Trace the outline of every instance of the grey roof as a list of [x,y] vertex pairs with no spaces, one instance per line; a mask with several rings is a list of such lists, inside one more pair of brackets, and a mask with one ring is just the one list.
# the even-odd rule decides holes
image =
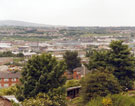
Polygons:
[[80,72],[84,70],[84,68],[82,67],[78,67],[76,68],[72,71],[76,71]]
[[85,70],[85,74],[89,73],[90,71],[85,67],[86,68],[82,67],[78,67],[76,68],[72,71],[81,72],[79,73],[83,75],[84,74],[84,70]]
[[20,78],[21,77],[21,73],[19,72],[7,72],[9,71],[1,72],[0,70],[0,78]]

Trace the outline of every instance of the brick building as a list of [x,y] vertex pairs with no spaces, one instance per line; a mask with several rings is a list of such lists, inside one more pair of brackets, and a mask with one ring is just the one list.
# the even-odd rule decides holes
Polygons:
[[73,79],[80,79],[86,75],[89,71],[86,67],[78,67],[74,69],[73,72]]
[[88,73],[90,72],[87,68],[83,66],[84,67],[78,67],[73,70],[73,73],[69,72],[71,71],[66,70],[64,74],[68,80],[74,79],[78,79],[77,80],[82,78],[83,77]]
[[21,75],[21,73],[20,72],[16,72],[12,71],[14,72],[6,71],[0,71],[0,88],[6,88],[14,85],[18,83],[19,83],[19,79]]

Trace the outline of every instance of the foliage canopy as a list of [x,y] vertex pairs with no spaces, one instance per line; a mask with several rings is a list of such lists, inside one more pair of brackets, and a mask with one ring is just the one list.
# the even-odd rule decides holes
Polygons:
[[112,41],[109,46],[110,48],[110,50],[106,50],[94,51],[94,52],[89,58],[89,63],[87,64],[86,65],[89,70],[98,69],[99,67],[103,67],[104,69],[108,68],[119,81],[119,82],[123,88],[123,90],[127,88],[132,90],[133,82],[135,79],[135,58],[130,51],[130,50],[126,44],[123,44],[123,41]]
[[18,86],[18,91],[17,96],[19,100],[24,100],[25,98],[34,97],[39,93],[41,92],[43,93],[47,93],[55,88],[57,88],[61,86],[65,83],[65,77],[63,76],[66,66],[64,62],[62,61],[58,61],[54,56],[53,58],[51,54],[44,54],[40,55],[36,55],[29,59],[23,70],[22,74],[22,78],[20,80],[22,85]]
[[109,94],[117,94],[121,92],[121,86],[120,86],[118,81],[117,80],[113,75],[113,74],[108,73],[107,71],[103,71],[102,69],[97,70],[99,71],[95,71],[91,73],[90,73],[83,79],[81,83],[82,87],[81,93],[83,100],[84,103],[86,103],[93,98],[98,97],[96,96],[100,96],[104,97]]

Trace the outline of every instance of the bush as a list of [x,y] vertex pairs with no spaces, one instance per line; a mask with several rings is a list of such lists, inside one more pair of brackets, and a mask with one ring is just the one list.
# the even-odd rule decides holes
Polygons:
[[11,99],[12,105],[13,106],[20,106],[20,104],[18,103],[16,103],[12,100]]
[[102,102],[103,106],[112,106],[112,99],[108,97],[109,98],[103,98]]
[[50,92],[47,94],[43,93],[39,93],[35,98],[25,99],[22,103],[23,106],[66,106],[66,100],[64,99],[66,99],[64,94],[62,93],[63,94],[59,93],[62,91],[60,90],[56,90],[55,88],[55,90]]
[[75,79],[71,80],[67,80],[65,85],[66,87],[67,88],[76,86],[80,86],[80,81],[78,80],[73,80]]
[[[135,106],[135,101],[134,103],[135,99],[134,97],[130,97],[126,95],[124,95],[118,94],[120,95],[116,94],[118,95],[113,95],[105,97],[106,98],[100,97],[98,97],[91,100],[86,106]],[[108,101],[109,99],[109,103]]]
[[17,90],[16,86],[10,86],[12,87],[0,89],[0,96],[7,95],[15,95],[15,94]]
[[93,98],[97,98],[95,97],[100,96],[104,97],[108,95],[109,94],[117,94],[121,92],[121,87],[118,82],[116,78],[111,74],[107,72],[100,71],[96,71],[96,72],[91,73],[86,76],[81,83],[82,83],[81,95],[83,99],[83,102],[86,103],[92,99]]
[[98,97],[93,99],[85,106],[103,106],[102,103],[102,99],[104,98],[100,97]]
[[76,98],[69,100],[68,101],[68,105],[71,106],[83,106],[82,102],[82,98],[80,97],[76,97]]
[[113,104],[113,106],[135,106],[135,98],[127,96],[128,95],[112,95],[111,97]]

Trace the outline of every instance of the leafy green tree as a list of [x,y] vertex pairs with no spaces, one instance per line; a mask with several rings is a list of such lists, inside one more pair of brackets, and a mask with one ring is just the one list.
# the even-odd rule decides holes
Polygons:
[[109,66],[107,62],[106,62],[108,58],[109,54],[108,56],[108,51],[106,50],[101,50],[97,51],[95,50],[92,52],[94,53],[89,56],[89,60],[88,64],[85,64],[88,69],[91,70],[96,69],[100,67],[104,67],[104,68],[108,66]]
[[108,73],[108,70],[105,70],[102,68],[101,68],[96,71],[92,71],[94,72],[90,73],[82,80],[81,84],[82,86],[81,93],[83,101],[84,104],[88,102],[92,99],[97,97],[100,96],[104,97],[109,94],[117,94],[121,92],[121,87],[119,83],[115,77],[112,75],[114,74]]
[[107,62],[113,66],[114,68],[113,74],[117,77],[120,83],[123,87],[123,89],[127,88],[132,89],[133,83],[133,82],[135,79],[135,58],[131,53],[129,47],[128,49],[128,45],[123,44],[123,41],[112,41],[110,45],[111,51],[110,49],[109,56],[110,54],[109,59]]
[[66,51],[64,55],[63,56],[64,59],[67,65],[67,69],[71,72],[73,72],[73,69],[81,66],[81,61],[80,63],[81,60],[78,56],[78,52],[76,51]]
[[53,58],[51,54],[44,54],[40,55],[36,55],[29,59],[23,70],[22,74],[22,78],[20,79],[21,83],[21,85],[16,88],[18,88],[17,97],[19,100],[23,100],[24,98],[35,97],[38,93],[42,92],[43,93],[47,93],[55,88],[57,88],[63,85],[65,82],[66,81],[64,76],[63,75],[66,68],[66,66],[64,62],[62,61],[58,61],[54,56]]
[[90,47],[86,50],[86,57],[90,57],[92,54],[93,56],[93,54],[95,50]]
[[90,63],[86,64],[86,65],[89,70],[96,69],[98,69],[100,67],[109,68],[114,75],[119,81],[121,85],[123,88],[123,90],[127,88],[132,90],[133,82],[135,79],[135,57],[131,54],[130,50],[127,45],[123,44],[123,41],[112,41],[109,46],[112,49],[108,50],[95,51],[91,57],[90,55],[89,62]]

